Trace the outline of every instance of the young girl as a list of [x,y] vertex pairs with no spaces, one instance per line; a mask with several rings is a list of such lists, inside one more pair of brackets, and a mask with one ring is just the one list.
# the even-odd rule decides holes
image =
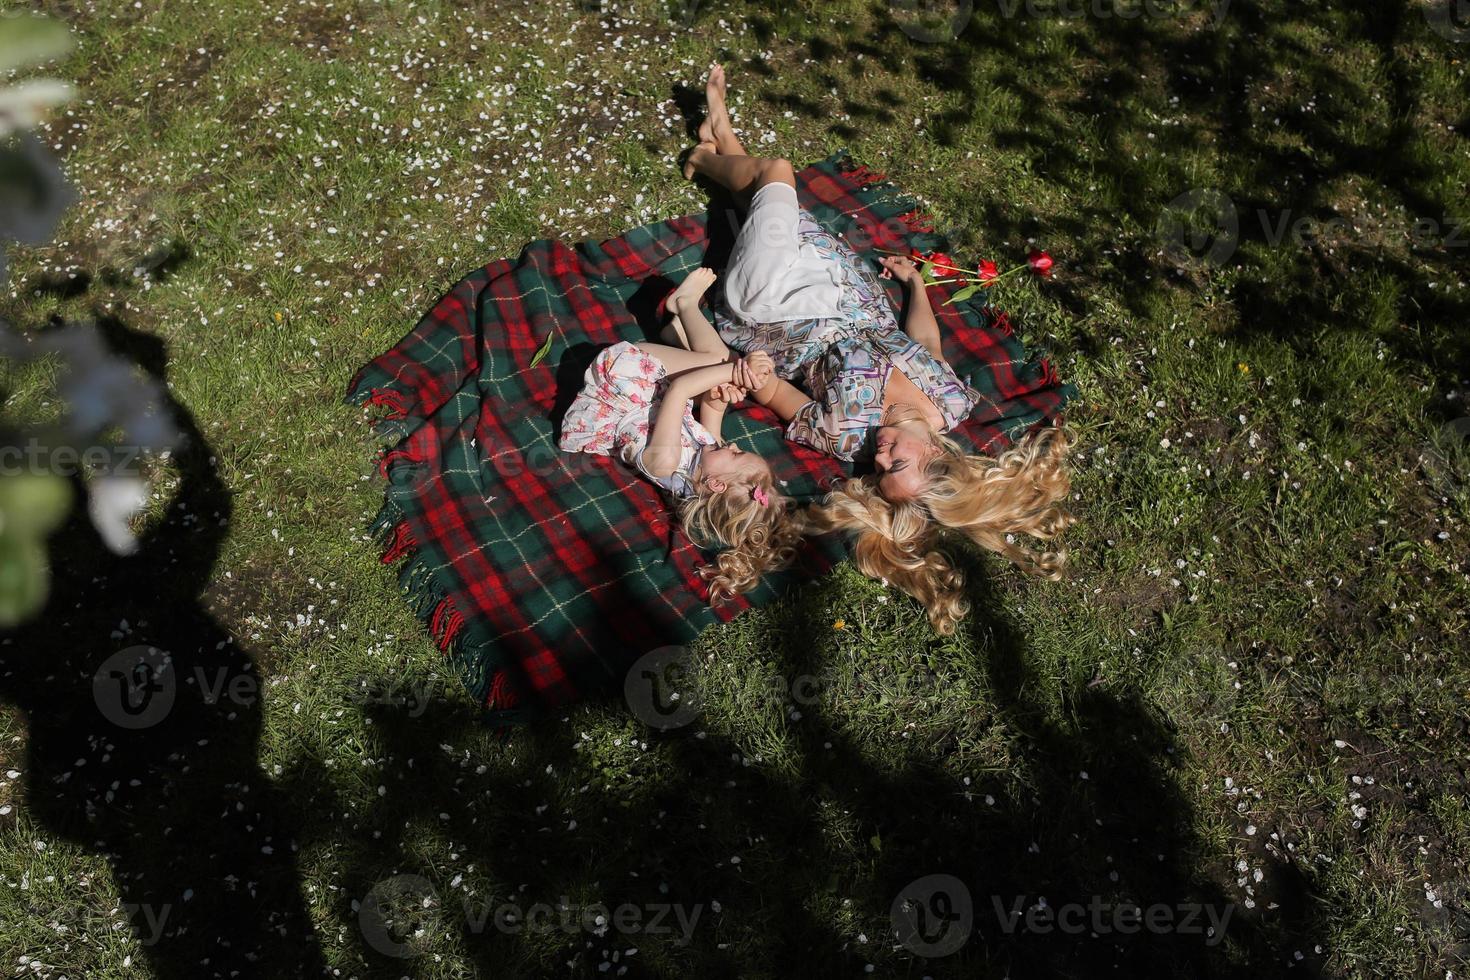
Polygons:
[[[767,461],[718,439],[726,406],[765,384],[774,373],[771,358],[762,352],[734,359],[697,305],[716,275],[701,268],[690,274],[665,302],[673,317],[663,336],[685,342],[688,349],[649,343],[619,342],[601,352],[586,373],[583,388],[565,416],[559,445],[563,451],[613,455],[679,500],[679,516],[686,533],[702,548],[725,548],[700,574],[709,582],[712,602],[752,589],[764,573],[790,565],[801,535],[793,514],[794,502],[779,492]],[[700,401],[700,419],[696,422],[690,404]]]

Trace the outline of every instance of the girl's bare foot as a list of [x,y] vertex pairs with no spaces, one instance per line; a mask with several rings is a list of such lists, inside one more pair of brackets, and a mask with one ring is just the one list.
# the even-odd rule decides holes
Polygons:
[[716,279],[716,274],[708,268],[701,267],[690,272],[668,298],[667,309],[677,317],[684,315],[685,311],[690,309],[697,310],[699,300]]
[[706,87],[707,117],[699,128],[699,138],[703,141],[714,141],[718,153],[728,155],[744,155],[744,149],[735,135],[731,124],[726,101],[727,86],[723,66],[714,63],[711,68]]
[[702,141],[687,154],[683,167],[683,175],[686,180],[692,180],[697,170],[697,158],[702,155],[711,156],[719,154],[715,143]]

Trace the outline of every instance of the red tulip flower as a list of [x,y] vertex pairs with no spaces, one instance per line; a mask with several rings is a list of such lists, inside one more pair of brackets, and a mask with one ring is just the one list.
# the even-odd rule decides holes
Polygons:
[[939,267],[943,267],[947,271],[951,271],[955,270],[954,261],[947,253],[936,252],[927,257],[928,261]]
[[976,269],[980,284],[988,284],[999,278],[998,266],[992,261],[987,259],[981,261]]
[[1053,260],[1049,254],[1042,250],[1032,250],[1027,257],[1028,264],[1035,273],[1042,277],[1050,277],[1053,265]]

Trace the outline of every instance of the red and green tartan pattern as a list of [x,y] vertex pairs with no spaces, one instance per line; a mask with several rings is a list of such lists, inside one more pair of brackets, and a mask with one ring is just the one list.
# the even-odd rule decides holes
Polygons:
[[[676,282],[706,260],[709,221],[731,221],[732,212],[716,211],[642,226],[602,243],[532,242],[517,259],[495,261],[463,278],[397,345],[358,371],[346,401],[387,408],[381,427],[399,440],[381,459],[387,487],[374,529],[385,537],[384,563],[402,560],[399,583],[470,690],[499,723],[527,720],[587,696],[618,688],[633,661],[658,647],[690,642],[707,627],[769,600],[795,582],[823,573],[843,557],[843,542],[828,538],[808,542],[798,567],[770,578],[747,596],[713,609],[696,571],[706,558],[682,533],[657,488],[608,458],[558,452],[555,410],[575,397],[586,365],[598,349],[623,339],[652,339],[629,305],[652,276]],[[969,302],[939,307],[951,287],[937,285],[936,307],[948,360],[984,397],[955,437],[991,454],[1031,426],[1054,419],[1073,389],[1060,383],[1047,360],[1027,356],[1004,315],[988,307],[982,293]],[[861,253],[872,247],[944,250],[949,246],[895,187],[839,153],[797,173],[802,206]],[[839,461],[784,441],[778,418],[752,403],[728,414],[724,435],[768,459],[789,494],[814,500],[851,471]],[[899,309],[899,286],[887,283]]]

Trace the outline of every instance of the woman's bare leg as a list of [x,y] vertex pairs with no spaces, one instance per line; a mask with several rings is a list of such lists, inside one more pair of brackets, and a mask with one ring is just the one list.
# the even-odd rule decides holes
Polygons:
[[765,184],[780,182],[795,187],[795,175],[793,166],[786,159],[753,157],[746,155],[725,155],[715,152],[710,145],[702,143],[690,152],[684,169],[687,176],[702,175],[714,181],[746,201]]
[[720,155],[736,156],[748,155],[733,130],[728,112],[726,97],[726,81],[723,67],[718,64],[713,64],[706,85],[707,115],[698,132],[700,143],[714,143]]
[[746,200],[765,183],[780,182],[795,186],[794,168],[784,159],[750,157],[732,129],[726,102],[726,84],[723,68],[716,64],[711,69],[706,90],[708,109],[707,117],[698,130],[700,142],[689,154],[684,169],[686,178],[691,179],[697,174],[705,176]]

